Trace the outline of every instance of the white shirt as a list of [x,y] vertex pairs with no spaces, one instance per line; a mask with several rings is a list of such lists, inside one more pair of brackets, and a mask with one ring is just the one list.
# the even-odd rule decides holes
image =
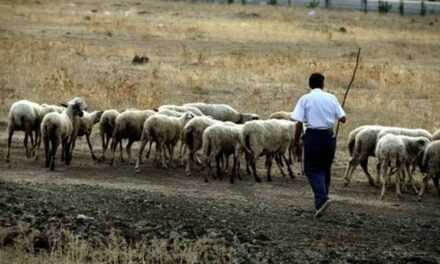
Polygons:
[[322,90],[322,89],[315,88],[311,90],[308,94],[302,96],[297,103],[294,110],[291,115],[292,119],[303,123],[307,123],[307,128],[318,129],[332,129],[338,120],[345,116],[345,113],[335,96]]

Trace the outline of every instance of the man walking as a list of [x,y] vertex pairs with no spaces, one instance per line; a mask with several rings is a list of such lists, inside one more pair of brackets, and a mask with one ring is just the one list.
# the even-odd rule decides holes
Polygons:
[[304,171],[312,188],[314,195],[314,203],[316,211],[315,218],[321,217],[329,206],[331,202],[328,196],[330,186],[331,170],[331,166],[335,155],[336,145],[336,140],[333,136],[333,129],[338,121],[345,123],[345,113],[335,96],[329,93],[323,91],[324,85],[324,76],[319,73],[313,73],[309,78],[309,84],[311,91],[307,94],[302,96],[297,103],[291,117],[297,122],[295,138],[295,143],[299,143],[300,136],[303,130],[303,124],[306,123],[306,129],[303,137],[304,143]]

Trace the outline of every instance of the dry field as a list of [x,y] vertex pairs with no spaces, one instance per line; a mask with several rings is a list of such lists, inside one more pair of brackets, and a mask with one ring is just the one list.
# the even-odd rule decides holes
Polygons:
[[[78,95],[85,97],[91,109],[124,108],[129,107],[150,108],[169,103],[177,104],[191,101],[225,102],[242,111],[255,112],[265,117],[271,112],[292,109],[298,97],[307,92],[307,78],[311,72],[322,71],[327,77],[327,88],[341,99],[351,75],[357,49],[362,48],[361,65],[346,106],[349,122],[342,127],[340,145],[334,167],[333,199],[337,200],[328,217],[319,222],[312,219],[310,187],[302,176],[293,181],[276,175],[274,182],[257,184],[249,177],[233,185],[218,180],[206,184],[198,177],[187,178],[181,169],[161,170],[146,161],[143,174],[135,175],[132,166],[120,163],[114,168],[91,161],[84,142],[79,145],[71,167],[60,166],[57,172],[51,174],[42,167],[42,161],[25,160],[20,137],[15,140],[11,165],[4,164],[5,142],[4,125],[0,124],[0,263],[343,263],[440,263],[440,215],[438,198],[432,190],[420,204],[413,194],[406,194],[399,204],[390,190],[385,202],[378,201],[378,191],[367,186],[365,179],[358,171],[350,188],[342,188],[342,175],[347,159],[345,137],[351,129],[362,124],[377,124],[427,128],[430,132],[440,128],[440,116],[433,109],[440,109],[440,17],[363,14],[359,12],[317,10],[317,15],[309,18],[307,9],[298,8],[205,4],[167,1],[29,0],[0,0],[0,121],[5,121],[8,109],[13,101],[24,98],[40,102],[56,103]],[[150,62],[134,66],[131,62],[135,54],[149,56]],[[92,218],[77,218],[82,214]]]

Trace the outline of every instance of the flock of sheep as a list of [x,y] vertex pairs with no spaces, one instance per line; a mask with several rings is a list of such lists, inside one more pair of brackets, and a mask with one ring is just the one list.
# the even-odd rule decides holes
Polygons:
[[[350,132],[348,139],[348,147],[351,158],[344,176],[346,187],[350,182],[355,168],[360,164],[368,179],[371,186],[381,186],[381,192],[380,197],[383,199],[387,187],[390,183],[390,177],[396,173],[395,182],[396,194],[400,199],[401,193],[401,180],[403,188],[406,188],[409,184],[418,195],[420,201],[431,178],[440,196],[439,182],[440,176],[440,130],[432,134],[423,129],[413,129],[372,125],[365,125],[357,128]],[[375,180],[368,171],[368,159],[370,156],[377,157],[377,175]],[[413,178],[413,175],[417,167],[424,173],[421,189],[418,191]]]
[[[70,164],[77,137],[86,136],[89,149],[93,160],[105,161],[107,149],[111,150],[110,165],[114,164],[116,150],[119,145],[120,160],[123,161],[122,142],[127,141],[126,150],[130,164],[135,163],[135,172],[140,173],[145,149],[148,145],[145,157],[149,158],[153,143],[155,146],[155,163],[164,168],[171,166],[175,160],[176,147],[178,147],[178,162],[185,167],[185,172],[190,177],[197,163],[201,168],[208,167],[208,175],[204,174],[205,182],[209,177],[220,178],[229,170],[230,182],[233,183],[236,176],[240,179],[240,157],[245,156],[247,174],[252,173],[257,182],[261,181],[257,174],[256,163],[261,156],[265,156],[265,166],[267,174],[267,180],[271,182],[271,168],[274,159],[283,177],[286,167],[290,178],[295,177],[291,167],[295,158],[300,162],[302,158],[302,143],[295,144],[294,139],[296,124],[290,120],[290,112],[275,112],[266,120],[261,120],[258,115],[250,113],[240,113],[229,105],[223,104],[190,103],[182,105],[163,105],[156,109],[146,110],[128,109],[121,112],[114,110],[87,112],[87,105],[82,98],[76,97],[61,106],[35,103],[27,100],[20,100],[11,106],[8,118],[8,147],[6,161],[9,162],[12,137],[16,130],[25,131],[24,144],[26,151],[26,156],[38,158],[38,151],[43,140],[46,166],[54,171],[57,148],[62,146],[61,159],[66,165]],[[430,178],[440,194],[439,183],[440,173],[440,131],[432,134],[423,129],[412,129],[374,125],[365,125],[355,129],[349,134],[348,147],[351,158],[345,173],[346,186],[350,183],[355,168],[360,164],[372,186],[382,186],[381,199],[385,196],[385,191],[392,175],[397,173],[395,179],[396,193],[399,198],[401,194],[400,187],[405,188],[409,185],[422,197]],[[98,122],[102,146],[102,156],[98,159],[95,154],[90,138],[93,128]],[[371,155],[377,158],[377,176],[375,180],[368,171],[368,159]],[[417,165],[424,174],[421,190],[417,190],[413,178]],[[140,146],[136,161],[132,158],[131,147],[135,141],[140,141]],[[216,167],[216,173],[211,172],[213,162]],[[229,160],[232,155],[233,164],[230,169]],[[27,146],[30,139],[32,146]]]
[[[190,176],[196,164],[202,168],[209,167],[208,176],[203,177],[206,182],[211,175],[219,179],[230,169],[230,181],[233,182],[235,177],[240,178],[240,156],[245,155],[247,172],[252,174],[257,182],[261,181],[257,174],[256,163],[260,156],[266,156],[267,179],[271,182],[271,166],[274,158],[283,175],[286,166],[290,177],[295,177],[291,167],[298,149],[293,142],[295,122],[274,118],[287,118],[281,113],[275,114],[273,119],[261,120],[258,115],[250,113],[241,113],[226,104],[191,103],[180,106],[174,105],[163,105],[156,109],[148,110],[127,109],[121,113],[114,109],[102,111],[87,112],[87,105],[82,98],[77,97],[61,106],[35,103],[27,100],[20,100],[11,106],[8,117],[8,147],[6,161],[10,162],[10,149],[14,131],[25,131],[24,143],[27,158],[34,156],[37,160],[41,142],[43,143],[47,167],[54,171],[57,149],[61,145],[61,160],[70,165],[77,137],[86,136],[89,149],[93,160],[105,161],[108,148],[111,150],[110,165],[114,164],[116,151],[119,145],[121,162],[123,159],[122,142],[127,141],[125,148],[130,163],[135,162],[135,171],[140,173],[144,150],[148,147],[145,157],[149,158],[152,144],[155,144],[155,163],[164,168],[171,166],[175,160],[175,150],[178,145],[179,164],[185,165],[186,174]],[[102,144],[102,156],[98,159],[94,152],[90,137],[93,128],[98,122]],[[131,144],[140,140],[140,147],[136,161],[132,157]],[[212,163],[216,164],[216,175],[212,173]],[[233,165],[229,167],[229,160],[232,155]]]

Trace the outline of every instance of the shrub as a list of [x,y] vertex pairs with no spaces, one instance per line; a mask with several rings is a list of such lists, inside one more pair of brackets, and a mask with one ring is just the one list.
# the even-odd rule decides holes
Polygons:
[[308,8],[315,8],[319,6],[320,4],[320,0],[313,0],[305,6]]
[[399,11],[400,15],[404,15],[404,0],[400,0],[399,5]]
[[426,5],[424,0],[422,0],[421,3],[421,8],[420,12],[421,16],[425,16],[427,12]]
[[388,13],[392,8],[392,4],[388,3],[387,1],[383,1],[379,0],[378,5],[378,9],[379,13]]

